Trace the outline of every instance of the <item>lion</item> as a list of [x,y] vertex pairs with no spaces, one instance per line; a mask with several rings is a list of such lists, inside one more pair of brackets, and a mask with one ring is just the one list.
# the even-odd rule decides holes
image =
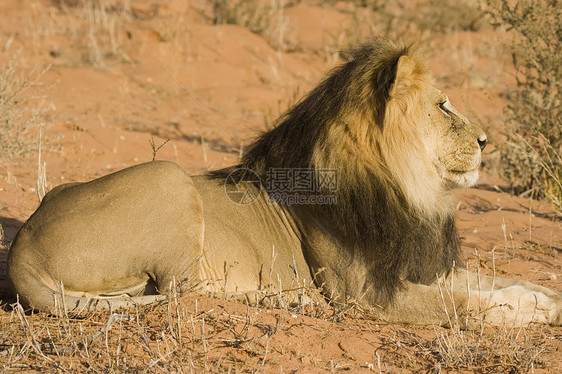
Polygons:
[[453,202],[453,189],[474,186],[487,138],[484,132],[455,109],[444,92],[435,87],[430,71],[419,52],[404,42],[379,38],[353,49],[348,60],[328,74],[321,83],[278,120],[277,126],[259,136],[235,166],[192,177],[172,162],[154,161],[125,169],[89,182],[63,185],[50,191],[13,240],[8,259],[9,279],[21,303],[37,310],[58,314],[73,310],[119,308],[160,301],[172,292],[222,293],[254,303],[264,302],[269,294],[314,284],[326,299],[353,299],[392,323],[448,325],[451,316],[464,313],[467,327],[473,318],[494,325],[524,326],[536,323],[555,325],[562,324],[562,296],[557,292],[528,282],[474,274],[463,268]]

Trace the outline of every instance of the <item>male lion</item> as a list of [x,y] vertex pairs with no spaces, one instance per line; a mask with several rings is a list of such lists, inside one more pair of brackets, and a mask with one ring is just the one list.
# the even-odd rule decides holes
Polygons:
[[381,316],[392,322],[432,324],[447,323],[447,316],[461,311],[492,324],[527,325],[531,323],[562,324],[562,298],[559,293],[529,282],[472,275],[460,266],[459,241],[454,222],[453,187],[469,187],[476,182],[486,135],[453,107],[444,93],[435,87],[427,67],[416,51],[403,43],[378,38],[352,52],[350,60],[332,71],[324,81],[279,120],[278,126],[255,141],[237,166],[192,178],[172,162],[152,162],[135,166],[87,183],[62,185],[49,192],[14,240],[8,257],[9,276],[20,301],[33,308],[54,313],[69,310],[117,307],[150,302],[177,286],[181,291],[216,292],[250,296],[259,303],[262,289],[278,291],[313,281],[326,297],[352,298],[379,311]]

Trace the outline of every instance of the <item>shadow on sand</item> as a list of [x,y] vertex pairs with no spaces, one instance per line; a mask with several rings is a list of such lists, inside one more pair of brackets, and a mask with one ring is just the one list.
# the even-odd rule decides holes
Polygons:
[[11,309],[9,305],[15,302],[16,298],[9,286],[7,275],[7,257],[9,245],[10,245],[18,231],[23,224],[21,221],[11,218],[0,216],[0,224],[3,228],[5,237],[1,246],[4,249],[0,249],[0,307],[5,310]]

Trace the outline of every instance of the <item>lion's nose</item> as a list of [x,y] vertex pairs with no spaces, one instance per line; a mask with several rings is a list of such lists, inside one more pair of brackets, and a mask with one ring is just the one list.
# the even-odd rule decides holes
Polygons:
[[480,146],[481,151],[483,151],[487,144],[487,139],[486,135],[480,135],[477,140],[478,142],[479,148]]

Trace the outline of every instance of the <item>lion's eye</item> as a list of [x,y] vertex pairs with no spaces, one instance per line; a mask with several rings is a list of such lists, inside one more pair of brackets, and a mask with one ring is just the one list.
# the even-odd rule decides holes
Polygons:
[[450,115],[450,111],[446,108],[445,103],[446,105],[446,101],[444,102],[442,102],[438,104],[439,108],[445,113],[448,115]]

